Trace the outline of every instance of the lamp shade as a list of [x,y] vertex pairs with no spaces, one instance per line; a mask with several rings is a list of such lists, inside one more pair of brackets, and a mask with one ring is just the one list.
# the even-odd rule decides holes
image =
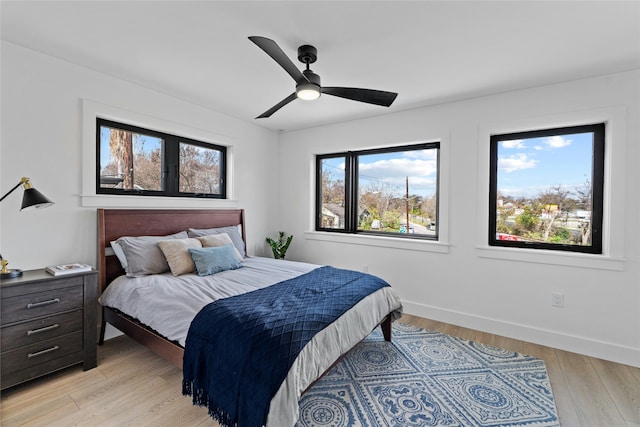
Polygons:
[[31,187],[24,190],[22,205],[20,211],[25,211],[34,209],[45,208],[53,205],[54,203],[36,189]]

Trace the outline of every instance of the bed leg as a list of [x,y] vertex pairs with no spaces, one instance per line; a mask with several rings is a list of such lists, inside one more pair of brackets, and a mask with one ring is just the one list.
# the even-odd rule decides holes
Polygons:
[[103,345],[104,343],[105,332],[106,326],[106,322],[105,317],[104,308],[102,308],[101,313],[101,324],[99,337],[98,341],[98,345]]
[[385,341],[389,341],[390,343],[392,336],[392,323],[391,316],[389,315],[382,321],[381,325],[382,331]]

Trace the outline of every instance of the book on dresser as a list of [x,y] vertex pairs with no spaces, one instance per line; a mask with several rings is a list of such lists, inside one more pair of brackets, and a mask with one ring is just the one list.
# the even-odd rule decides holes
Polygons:
[[90,271],[92,270],[92,266],[86,264],[74,263],[70,263],[68,264],[64,264],[52,266],[47,266],[46,269],[47,272],[55,276],[83,272]]

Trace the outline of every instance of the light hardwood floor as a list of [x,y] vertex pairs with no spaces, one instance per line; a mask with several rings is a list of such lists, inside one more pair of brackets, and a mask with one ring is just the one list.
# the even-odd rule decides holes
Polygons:
[[[84,373],[79,365],[4,391],[1,396],[0,419],[2,426],[204,426],[217,426],[208,416],[206,409],[192,406],[190,398],[181,396],[181,371],[124,335],[107,341],[98,350],[98,367]],[[545,360],[562,426],[625,427],[640,427],[640,369],[472,330],[408,315],[404,315],[401,321],[467,339],[532,355]]]

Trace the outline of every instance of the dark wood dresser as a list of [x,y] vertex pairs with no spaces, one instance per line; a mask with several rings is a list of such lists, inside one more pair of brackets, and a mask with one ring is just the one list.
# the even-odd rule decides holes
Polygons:
[[10,279],[0,280],[0,316],[1,320],[0,339],[0,389],[4,389],[54,371],[73,365],[82,363],[84,371],[97,366],[97,271],[92,271],[60,276],[52,276],[42,269],[38,270],[25,271],[21,277]]

